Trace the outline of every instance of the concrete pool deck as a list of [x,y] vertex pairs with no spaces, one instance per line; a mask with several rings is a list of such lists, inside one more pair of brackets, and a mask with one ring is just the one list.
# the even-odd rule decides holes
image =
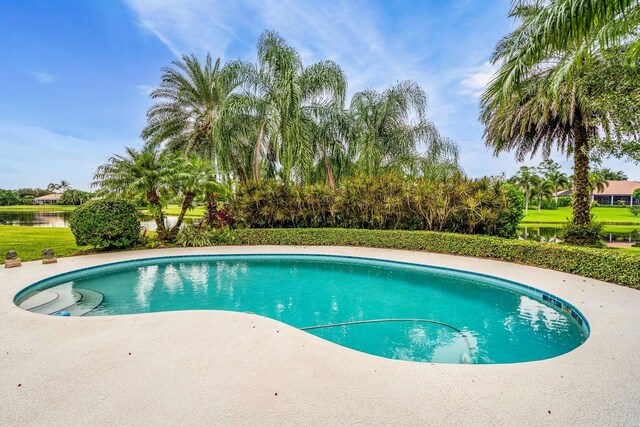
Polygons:
[[[112,253],[59,259],[57,264],[24,263],[22,268],[0,270],[0,426],[35,425],[383,425],[586,425],[640,425],[640,291],[573,275],[497,261],[420,252],[366,248],[265,246],[170,249]],[[524,283],[561,297],[578,308],[590,323],[591,335],[584,344],[566,355],[542,361],[500,365],[453,365],[396,361],[362,353],[331,343],[282,323],[256,315],[217,311],[185,311],[105,317],[58,317],[35,314],[17,308],[12,301],[16,293],[33,282],[63,272],[115,261],[174,255],[225,253],[303,253],[346,255],[403,261],[474,271]]]

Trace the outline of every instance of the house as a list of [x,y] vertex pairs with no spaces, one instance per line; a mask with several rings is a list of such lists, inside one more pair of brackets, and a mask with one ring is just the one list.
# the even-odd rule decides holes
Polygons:
[[33,199],[34,204],[41,205],[47,205],[56,204],[61,199],[63,195],[61,194],[50,194],[42,196]]
[[[594,190],[591,196],[591,201],[596,202],[600,205],[618,205],[622,200],[625,205],[640,205],[640,200],[633,197],[633,192],[640,187],[640,182],[634,181],[619,181],[613,180],[608,182],[608,186],[606,186],[602,192]],[[572,194],[572,190],[565,190],[557,193],[557,197],[569,196]]]

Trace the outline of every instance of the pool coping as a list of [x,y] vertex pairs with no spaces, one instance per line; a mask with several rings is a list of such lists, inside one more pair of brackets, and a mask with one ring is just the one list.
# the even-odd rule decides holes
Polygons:
[[[640,417],[636,402],[640,392],[640,333],[631,326],[640,322],[640,291],[574,275],[498,261],[412,251],[346,247],[236,246],[189,249],[167,249],[94,255],[59,259],[57,264],[26,263],[20,268],[0,270],[0,319],[6,327],[0,328],[0,371],[9,373],[0,377],[0,403],[9,410],[0,415],[0,424],[30,424],[37,422],[67,420],[63,412],[47,407],[44,402],[61,399],[71,405],[78,401],[91,402],[93,396],[83,391],[81,378],[66,378],[62,373],[86,371],[117,387],[121,394],[99,387],[98,399],[114,409],[86,415],[78,423],[120,420],[130,424],[117,413],[131,402],[143,402],[147,410],[134,408],[133,418],[197,422],[215,408],[231,424],[300,423],[327,424],[348,420],[361,423],[386,422],[413,424],[511,424],[535,421],[544,424],[573,423],[622,424],[636,422]],[[13,297],[25,286],[50,276],[105,263],[166,256],[254,253],[335,255],[386,260],[469,271],[531,286],[572,304],[589,320],[591,335],[583,345],[564,355],[541,361],[499,365],[451,365],[395,361],[350,350],[271,319],[235,312],[173,312],[85,318],[54,318],[26,312],[13,305]],[[158,353],[158,348],[198,366],[216,362],[216,369],[204,368],[197,372],[185,371],[168,386],[177,393],[150,401],[142,395],[159,392],[158,379],[145,375],[149,365],[167,363]],[[134,363],[136,370],[107,379],[108,372],[91,370],[91,366],[113,365],[119,357],[110,352],[122,342],[127,342],[132,325],[144,325],[146,334],[129,343],[148,356]],[[209,393],[209,399],[221,393],[235,398],[175,416],[176,404],[189,406],[185,399],[192,396],[191,384],[216,384],[218,391]],[[247,353],[221,359],[204,337],[210,335],[226,349],[243,348]],[[45,386],[40,377],[64,382],[66,391],[62,397]],[[61,341],[66,350],[75,349],[85,356],[80,360],[61,357]],[[279,383],[281,399],[262,393],[269,383]],[[251,372],[251,383],[238,384],[234,378],[249,376]],[[332,372],[334,376],[309,376],[309,372]],[[28,401],[24,401],[28,383],[32,386]],[[242,362],[249,358],[255,362],[248,368]],[[228,329],[213,328],[209,325],[227,325]],[[339,419],[330,409],[340,408]],[[415,396],[401,391],[413,390]]]

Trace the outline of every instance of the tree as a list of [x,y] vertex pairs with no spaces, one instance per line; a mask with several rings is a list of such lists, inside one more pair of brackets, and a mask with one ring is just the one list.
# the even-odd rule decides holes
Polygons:
[[[493,148],[496,155],[503,151],[515,151],[518,160],[541,151],[546,158],[555,148],[574,156],[573,225],[586,227],[590,222],[590,200],[588,174],[590,150],[599,143],[602,130],[610,140],[622,140],[624,127],[619,118],[606,107],[606,93],[602,93],[602,81],[587,72],[574,74],[558,81],[555,75],[573,62],[575,55],[586,55],[587,41],[555,49],[552,43],[535,64],[528,66],[523,65],[532,43],[541,37],[538,18],[555,3],[532,3],[519,1],[513,4],[510,15],[520,20],[520,25],[498,43],[492,59],[494,63],[501,63],[500,68],[481,98],[482,109],[481,118],[485,126],[486,143]],[[610,69],[614,66],[605,55],[592,55],[587,58],[594,69]],[[618,72],[618,79],[631,84],[625,72]]]
[[559,170],[555,170],[544,175],[546,181],[550,183],[553,193],[555,204],[557,208],[558,202],[558,192],[569,187],[570,183],[569,179],[566,174]]
[[338,65],[331,61],[321,61],[305,68],[297,51],[292,47],[278,34],[272,31],[266,31],[261,34],[258,44],[258,64],[249,68],[246,77],[248,90],[235,100],[236,108],[252,126],[239,128],[255,138],[251,151],[251,168],[253,179],[259,181],[262,175],[272,178],[279,175],[286,183],[296,175],[299,179],[312,167],[314,158],[319,157],[323,159],[328,155],[325,151],[314,152],[314,148],[318,150],[326,145],[313,143],[312,138],[314,118],[320,122],[343,104],[347,86],[346,77]]
[[566,79],[590,65],[588,59],[595,52],[614,46],[629,46],[629,57],[636,58],[640,52],[640,40],[637,29],[640,24],[640,4],[634,0],[551,0],[544,2],[533,0],[514,0],[510,12],[510,17],[526,18],[525,22],[514,32],[516,37],[502,41],[518,45],[518,54],[510,57],[503,65],[501,72],[505,95],[521,85],[531,71],[559,51],[575,46],[580,47],[565,59],[564,65],[556,69],[551,83],[557,87]]
[[529,203],[531,198],[533,194],[533,190],[535,183],[535,176],[534,169],[526,166],[521,166],[519,171],[514,180],[517,187],[522,190],[524,196],[525,208],[525,216],[528,215]]
[[365,90],[354,95],[350,107],[353,122],[351,134],[351,150],[355,159],[357,168],[369,174],[377,175],[386,169],[401,168],[411,164],[419,158],[419,148],[426,149],[426,157],[457,161],[457,146],[451,141],[440,137],[435,125],[426,118],[427,96],[423,89],[414,81],[401,81],[381,93],[373,90]]
[[147,144],[139,151],[129,147],[125,148],[125,155],[115,155],[109,158],[107,163],[99,166],[94,176],[92,187],[100,187],[101,191],[108,193],[136,197],[142,196],[148,201],[149,209],[154,217],[159,234],[166,230],[162,208],[162,191],[166,189],[168,180],[176,171],[176,160],[169,152],[161,151],[158,147],[151,144]]
[[49,193],[53,193],[60,189],[59,184],[53,183],[49,183],[47,186],[47,190]]
[[57,185],[57,189],[62,190],[63,192],[69,189],[71,189],[71,186],[69,182],[65,180],[61,180],[59,184]]
[[617,180],[624,181],[628,180],[628,176],[622,171],[614,171],[608,168],[600,168],[593,171],[599,174],[604,180],[608,181],[612,181]]
[[609,184],[607,179],[605,179],[604,175],[596,171],[589,174],[589,192],[591,193],[595,191],[602,193]]
[[203,65],[195,56],[183,56],[181,60],[172,62],[173,67],[164,68],[160,86],[151,92],[151,98],[157,101],[147,112],[147,124],[142,133],[143,138],[150,143],[157,145],[164,145],[168,150],[191,155],[196,155],[214,162],[219,170],[229,173],[238,173],[237,164],[239,160],[234,149],[227,118],[231,114],[230,110],[233,91],[243,83],[242,77],[248,65],[237,60],[223,66],[219,57],[214,63],[208,53]]
[[176,223],[168,233],[172,238],[176,236],[183,222],[187,210],[191,208],[196,197],[207,189],[214,187],[216,183],[216,172],[211,162],[194,156],[190,157],[183,157],[178,160],[176,173],[167,178],[168,183],[175,193],[181,195],[183,199],[180,212]]
[[549,181],[537,175],[532,175],[532,193],[535,197],[537,202],[537,210],[538,214],[540,214],[542,202],[545,199],[549,199],[553,194],[553,184]]
[[21,199],[15,191],[11,190],[6,190],[0,189],[0,206],[6,206],[17,205],[21,203]]

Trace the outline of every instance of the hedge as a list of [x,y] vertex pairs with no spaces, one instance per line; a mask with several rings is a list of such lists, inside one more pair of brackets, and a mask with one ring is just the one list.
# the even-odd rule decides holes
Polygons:
[[640,257],[632,254],[620,253],[610,250],[576,247],[565,245],[506,239],[495,237],[424,231],[337,229],[240,229],[219,231],[215,233],[214,242],[218,245],[306,245],[329,246],[355,246],[425,251],[439,253],[495,259],[565,272],[640,289]]

